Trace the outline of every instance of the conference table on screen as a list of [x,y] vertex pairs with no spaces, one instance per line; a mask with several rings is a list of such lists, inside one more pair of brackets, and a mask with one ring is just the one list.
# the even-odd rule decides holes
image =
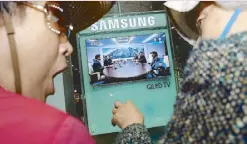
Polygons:
[[116,62],[112,65],[108,67],[105,67],[103,71],[104,75],[108,78],[115,79],[135,79],[144,76],[150,72],[151,70],[151,66],[149,64],[145,63],[140,63],[129,60],[125,61],[122,61]]

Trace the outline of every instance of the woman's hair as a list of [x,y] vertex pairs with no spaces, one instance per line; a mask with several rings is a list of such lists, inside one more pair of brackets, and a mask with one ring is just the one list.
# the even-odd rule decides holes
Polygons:
[[11,2],[7,1],[0,1],[0,13],[4,12],[4,11],[8,13],[10,12],[10,8],[9,7]]

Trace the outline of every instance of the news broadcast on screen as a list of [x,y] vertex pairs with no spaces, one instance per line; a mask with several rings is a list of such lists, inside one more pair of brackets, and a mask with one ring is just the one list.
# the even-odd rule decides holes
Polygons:
[[161,32],[162,33],[147,34],[131,36],[99,39],[86,39],[86,45],[88,61],[89,74],[91,79],[90,83],[93,85],[97,85],[117,83],[128,81],[133,81],[145,79],[149,79],[160,78],[169,75],[169,62],[167,53],[166,42],[166,37],[165,33]]

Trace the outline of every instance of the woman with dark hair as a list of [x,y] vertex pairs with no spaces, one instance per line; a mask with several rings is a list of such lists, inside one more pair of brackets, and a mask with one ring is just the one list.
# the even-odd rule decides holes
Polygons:
[[112,6],[112,2],[48,2],[44,1],[36,2],[8,2],[0,1],[0,43],[1,47],[0,56],[0,63],[1,67],[0,76],[0,143],[3,144],[94,144],[95,142],[82,122],[67,114],[45,104],[46,99],[49,95],[54,94],[55,90],[53,82],[53,78],[67,67],[66,58],[71,55],[73,49],[68,40],[70,35],[71,31],[78,32],[88,27],[102,17]]
[[[247,144],[247,63],[247,2],[241,1],[236,2],[232,1],[225,2],[221,1],[213,2],[201,1],[169,1],[165,3],[169,17],[181,35],[187,40],[195,45],[193,50],[188,60],[184,73],[185,78],[181,85],[181,88],[176,100],[174,113],[163,137],[159,143],[166,144],[225,144],[229,143],[234,144]],[[116,143],[121,144],[133,143],[144,144],[150,144],[151,142],[148,132],[144,125],[144,120],[143,116],[134,105],[129,101],[126,103],[116,102],[112,112],[113,114],[112,122],[124,130],[116,138]]]

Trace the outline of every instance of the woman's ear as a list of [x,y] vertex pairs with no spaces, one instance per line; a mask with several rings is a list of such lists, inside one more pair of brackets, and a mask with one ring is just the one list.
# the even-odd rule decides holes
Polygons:
[[202,25],[204,20],[206,19],[209,14],[209,13],[212,9],[213,5],[211,4],[205,4],[199,8],[201,9],[198,17],[196,21],[196,26],[199,32],[201,31],[201,25]]
[[206,18],[207,17],[207,13],[206,13],[203,11],[202,11],[197,19],[197,22],[199,22]]
[[209,9],[210,9],[210,6],[206,7],[204,7],[202,11],[200,13],[197,19],[197,22],[201,22],[202,21],[207,17]]

